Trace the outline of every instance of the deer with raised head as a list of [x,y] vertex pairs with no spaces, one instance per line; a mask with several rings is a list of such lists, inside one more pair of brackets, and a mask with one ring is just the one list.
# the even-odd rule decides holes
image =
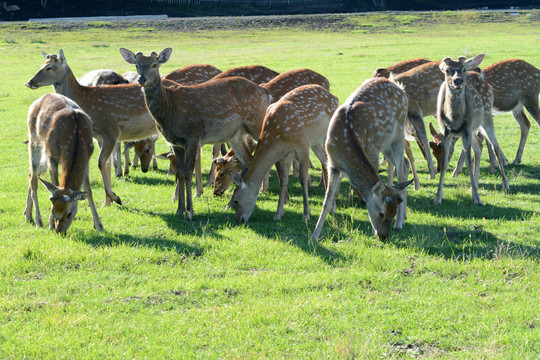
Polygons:
[[374,78],[380,77],[389,78],[391,77],[409,70],[417,66],[430,62],[430,60],[422,58],[417,58],[415,59],[410,59],[401,61],[394,64],[386,68],[377,68],[373,73],[371,77]]
[[[87,198],[92,214],[94,228],[100,232],[103,228],[93,201],[89,178],[89,160],[93,152],[92,121],[73,101],[59,94],[46,94],[34,102],[29,108],[27,121],[29,134],[29,145],[28,143],[30,165],[29,186],[25,214],[27,221],[32,222],[32,212],[34,206],[35,216],[35,224],[39,227],[43,226],[38,203],[37,191],[39,179],[51,194],[50,199],[52,204],[51,213],[49,217],[49,227],[59,233],[65,233],[75,218],[78,208],[78,202]],[[38,177],[48,168],[51,176],[51,183]],[[58,180],[58,165],[61,165],[61,180]],[[83,186],[85,191],[80,191]]]
[[299,159],[300,181],[303,192],[303,220],[308,221],[311,215],[308,200],[308,181],[309,153],[310,147],[323,165],[323,177],[326,178],[326,156],[322,145],[325,139],[329,121],[339,103],[337,98],[319,85],[304,85],[289,92],[277,102],[271,105],[266,112],[265,121],[252,160],[246,173],[242,176],[235,172],[231,172],[232,180],[237,186],[229,204],[236,212],[236,220],[243,223],[247,222],[253,212],[261,183],[273,164],[277,163],[277,167],[281,190],[276,213],[274,217],[276,221],[282,218],[284,204],[287,198],[287,187],[290,167],[293,158]]
[[190,220],[193,215],[191,184],[197,153],[202,145],[228,142],[246,169],[251,157],[244,138],[248,136],[257,137],[261,130],[266,109],[270,102],[270,96],[267,91],[247,79],[236,77],[211,81],[196,85],[178,85],[172,88],[163,86],[158,67],[169,60],[172,49],[167,47],[159,54],[153,52],[148,56],[121,48],[120,53],[127,62],[136,66],[148,109],[156,121],[159,129],[166,140],[172,147],[175,154],[177,169],[177,180],[180,187],[177,215],[183,215]]
[[[382,239],[388,238],[393,219],[398,215],[393,228],[397,230],[402,229],[406,216],[406,188],[412,181],[407,181],[408,173],[407,161],[404,157],[404,129],[407,117],[408,96],[397,86],[384,78],[367,79],[335,112],[330,122],[325,146],[328,157],[328,184],[320,216],[310,241],[317,242],[328,213],[333,210],[342,175],[348,176],[352,185],[361,195],[367,206],[369,218],[376,236]],[[385,185],[378,175],[379,155],[381,151],[391,164],[395,165],[400,183],[392,187]]]
[[155,121],[149,113],[145,103],[144,97],[138,85],[134,84],[94,86],[82,86],[77,80],[67,62],[62,50],[57,55],[42,53],[46,60],[42,67],[26,85],[33,90],[45,86],[53,85],[57,93],[64,95],[76,102],[93,120],[93,135],[97,140],[101,148],[98,160],[98,165],[102,175],[106,195],[105,200],[105,206],[113,202],[122,203],[120,197],[112,192],[110,158],[117,142],[122,141],[140,140],[158,134]]
[[162,76],[162,78],[174,81],[181,84],[199,84],[205,82],[222,73],[220,69],[208,64],[192,64],[178,69],[171,72],[167,74]]
[[[329,91],[330,84],[327,78],[320,74],[310,69],[297,69],[285,72],[275,77],[268,82],[261,85],[260,86],[266,89],[270,92],[273,103],[277,102],[280,98],[290,91],[300,86],[312,84],[319,85]],[[229,151],[223,158],[214,158],[213,162],[215,165],[215,172],[214,195],[220,196],[227,190],[232,183],[230,175],[230,171],[238,172],[241,164],[235,156],[233,151]],[[268,186],[268,179],[266,178],[260,191],[265,191]],[[253,144],[253,151],[255,148],[255,144]],[[297,162],[295,158],[294,162]]]
[[[475,135],[478,130],[496,155],[502,179],[503,189],[509,191],[509,185],[504,170],[504,155],[496,139],[492,113],[493,101],[493,91],[490,85],[478,73],[467,71],[478,67],[485,56],[481,54],[467,60],[464,56],[460,56],[457,61],[447,57],[440,64],[440,71],[445,75],[445,80],[440,88],[437,105],[437,117],[440,129],[442,150],[441,157],[441,169],[438,190],[434,201],[435,205],[440,205],[443,197],[443,189],[445,173],[448,166],[450,150],[455,138],[462,138],[464,154],[471,181],[473,203],[480,206],[482,202],[478,193],[478,185],[481,150],[478,144],[478,139]],[[475,151],[474,168],[471,158],[471,145]]]

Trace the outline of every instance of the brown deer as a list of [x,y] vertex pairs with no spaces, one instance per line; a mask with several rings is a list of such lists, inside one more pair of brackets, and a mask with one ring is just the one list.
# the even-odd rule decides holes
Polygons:
[[[461,137],[467,166],[469,170],[472,189],[473,204],[481,206],[482,202],[478,193],[478,185],[481,151],[478,144],[478,138],[474,136],[478,130],[485,139],[497,157],[504,190],[509,190],[509,185],[504,170],[503,155],[495,135],[492,112],[493,102],[493,91],[490,85],[477,72],[467,72],[479,66],[485,55],[481,54],[467,60],[464,56],[460,56],[457,61],[446,57],[440,64],[440,71],[445,75],[445,80],[440,88],[437,105],[437,117],[440,129],[442,150],[441,159],[441,169],[438,190],[434,201],[435,205],[440,205],[443,197],[443,189],[445,173],[448,166],[450,152],[454,138]],[[474,168],[471,158],[471,145],[475,153]]]
[[417,66],[430,62],[430,60],[422,58],[417,58],[415,59],[404,60],[396,63],[386,68],[377,68],[373,73],[371,77],[374,78],[380,77],[389,78],[394,75],[394,76],[409,70]]
[[[408,101],[407,96],[399,87],[384,78],[367,79],[335,112],[330,123],[325,147],[328,158],[328,184],[322,210],[311,239],[315,243],[319,237],[327,215],[335,206],[335,201],[342,175],[347,175],[352,185],[361,195],[367,206],[369,218],[376,236],[382,239],[388,238],[393,218],[397,216],[393,229],[401,229],[406,219],[406,188],[412,181],[406,181],[408,173],[407,161],[404,157],[404,127],[406,122]],[[379,156],[381,151],[389,162],[395,166],[400,183],[392,187],[387,186],[378,176]]]
[[177,180],[180,187],[177,215],[184,215],[188,219],[192,219],[193,211],[191,185],[197,152],[202,145],[229,142],[245,169],[251,157],[245,141],[246,136],[257,137],[261,130],[266,109],[271,101],[268,92],[247,79],[236,77],[211,81],[196,85],[178,85],[172,88],[163,86],[158,67],[169,59],[172,49],[164,49],[159,55],[153,52],[148,56],[121,48],[120,53],[128,63],[136,65],[148,109],[156,121],[160,131],[173,148],[177,166]]
[[[300,174],[300,180],[303,191],[303,220],[308,221],[311,215],[308,200],[308,183],[309,151],[310,147],[322,163],[326,166],[326,157],[322,145],[325,139],[329,121],[334,111],[339,104],[338,99],[319,85],[304,85],[289,92],[278,101],[270,106],[267,111],[264,124],[252,160],[244,176],[231,172],[232,180],[237,186],[231,199],[229,206],[235,209],[237,221],[243,223],[248,221],[253,211],[261,183],[273,164],[277,163],[281,189],[277,209],[274,220],[280,220],[283,215],[283,208],[287,197],[286,193],[291,162],[294,157],[299,158]],[[327,178],[324,172],[325,166],[323,166],[323,177]]]
[[211,65],[207,64],[192,64],[173,71],[167,74],[162,76],[162,78],[174,81],[181,84],[199,84],[207,81],[211,79],[222,72],[222,71],[215,67]]
[[[288,92],[302,85],[315,84],[320,86],[329,91],[330,84],[327,78],[320,74],[310,69],[298,69],[285,72],[275,77],[268,82],[260,85],[269,91],[271,95],[273,103],[277,101]],[[235,156],[233,151],[229,151],[223,158],[214,158],[215,170],[215,181],[213,194],[219,196],[223,194],[233,182],[230,176],[230,171],[238,172],[241,164]],[[260,191],[265,191],[268,186],[268,179],[266,178]],[[255,144],[253,144],[253,151],[255,148]]]
[[139,86],[135,84],[115,85],[109,85],[90,87],[79,84],[67,62],[62,50],[57,55],[42,53],[46,60],[42,67],[26,85],[33,90],[45,86],[53,85],[57,93],[64,95],[76,102],[93,120],[93,135],[97,140],[101,148],[98,160],[98,165],[102,175],[106,195],[105,206],[113,201],[122,204],[120,197],[112,191],[111,180],[110,158],[117,142],[145,139],[158,133],[155,122],[147,109],[144,98]]
[[[46,94],[34,102],[29,109],[28,116],[30,175],[29,187],[25,212],[26,220],[32,223],[32,211],[34,206],[35,214],[35,224],[39,227],[43,226],[37,198],[38,177],[51,194],[50,198],[52,205],[51,212],[48,225],[58,233],[65,233],[73,221],[77,212],[79,201],[88,198],[93,220],[94,228],[99,231],[103,229],[93,201],[89,178],[89,160],[93,152],[92,121],[75,103],[66,97],[58,94]],[[38,176],[49,168],[51,176],[51,182],[47,182]],[[60,183],[58,180],[58,164],[62,169]],[[85,191],[80,191],[83,186]]]

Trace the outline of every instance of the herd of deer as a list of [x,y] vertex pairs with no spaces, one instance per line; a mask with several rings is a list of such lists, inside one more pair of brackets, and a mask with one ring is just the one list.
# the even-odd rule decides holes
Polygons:
[[[439,170],[440,178],[434,204],[442,204],[445,173],[457,139],[462,138],[463,149],[454,172],[456,177],[465,161],[469,170],[474,205],[483,205],[478,193],[479,170],[483,139],[487,141],[493,171],[499,167],[504,190],[510,190],[504,169],[507,161],[496,139],[492,115],[494,111],[511,112],[521,128],[521,138],[514,164],[520,164],[530,125],[524,111],[525,107],[540,126],[538,98],[540,91],[540,70],[522,60],[505,60],[482,69],[478,68],[484,56],[433,61],[422,59],[405,60],[386,68],[377,69],[340,107],[337,98],[329,92],[330,84],[324,76],[308,69],[293,70],[280,74],[263,66],[246,66],[222,72],[211,65],[190,65],[160,77],[159,67],[170,59],[172,48],[148,56],[121,48],[120,53],[127,62],[136,66],[136,71],[120,75],[111,70],[94,71],[77,80],[61,50],[56,54],[43,54],[46,62],[26,86],[33,89],[53,84],[57,94],[46,94],[32,104],[28,113],[30,177],[25,216],[30,222],[35,207],[35,226],[43,226],[37,200],[38,178],[51,193],[52,210],[49,219],[49,226],[62,234],[68,229],[76,214],[78,201],[88,198],[95,230],[103,230],[92,196],[89,179],[89,159],[93,151],[93,138],[97,140],[100,150],[98,161],[106,195],[104,204],[122,203],[111,187],[111,161],[113,157],[117,176],[122,176],[120,142],[126,142],[124,174],[129,171],[129,147],[133,146],[145,173],[151,161],[160,156],[171,160],[171,170],[176,176],[177,215],[192,219],[192,176],[196,172],[196,196],[202,193],[200,148],[206,144],[214,144],[214,160],[209,181],[215,184],[214,194],[221,195],[232,182],[237,185],[228,206],[236,210],[236,221],[247,222],[253,212],[258,194],[271,168],[275,164],[281,187],[275,221],[282,218],[284,205],[288,200],[287,185],[291,163],[295,161],[303,193],[303,220],[311,218],[308,200],[310,148],[320,161],[326,192],[322,210],[311,240],[318,240],[328,212],[336,208],[335,200],[342,175],[347,177],[365,205],[376,236],[387,238],[394,218],[394,229],[401,229],[405,221],[409,169],[413,172],[416,189],[419,185],[408,140],[416,140],[427,162],[431,179]],[[160,133],[171,147],[171,153],[154,155],[154,145]],[[388,186],[379,178],[379,153],[389,162]],[[433,140],[429,143],[423,118],[429,115],[437,116],[440,133],[429,123]],[[38,177],[48,168],[51,175],[51,183]],[[399,183],[393,186],[394,169]],[[58,164],[62,166],[60,182],[58,178]],[[224,143],[231,147],[224,155]],[[438,163],[436,168],[429,147]],[[475,156],[471,160],[471,146]]]

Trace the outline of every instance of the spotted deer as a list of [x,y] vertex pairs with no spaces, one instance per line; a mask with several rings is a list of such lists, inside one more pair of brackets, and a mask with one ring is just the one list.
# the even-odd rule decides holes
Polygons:
[[[65,233],[75,218],[78,208],[78,202],[87,198],[92,214],[94,228],[99,231],[104,230],[96,210],[92,195],[89,178],[89,160],[93,152],[92,121],[75,103],[66,97],[58,94],[46,94],[41,97],[30,106],[27,119],[29,138],[28,144],[30,165],[29,186],[25,212],[26,220],[32,223],[32,211],[34,206],[35,216],[35,224],[39,227],[43,226],[38,203],[37,189],[39,179],[51,194],[50,199],[52,206],[49,218],[49,227],[59,233]],[[48,168],[51,176],[51,183],[38,177]],[[58,180],[58,165],[61,165],[61,180]],[[80,191],[83,186],[85,191]]]
[[[406,188],[412,181],[407,181],[408,167],[404,154],[404,128],[407,118],[408,96],[396,85],[384,78],[367,79],[335,112],[330,122],[325,146],[328,157],[328,184],[321,213],[311,238],[311,242],[316,242],[320,236],[327,214],[333,210],[342,175],[348,176],[353,187],[362,195],[368,210],[368,215],[376,236],[382,239],[388,238],[393,218],[397,216],[393,229],[400,230],[406,219]],[[389,162],[396,166],[399,183],[392,187],[385,185],[378,175],[379,155],[382,152]]]
[[[285,72],[275,77],[269,82],[259,85],[269,91],[271,95],[273,103],[277,102],[280,98],[290,91],[300,86],[304,85],[315,84],[320,86],[329,91],[330,84],[327,78],[320,74],[310,69],[297,69]],[[223,158],[214,158],[215,172],[214,195],[219,196],[223,194],[229,187],[233,183],[230,174],[231,170],[235,172],[239,171],[241,165],[233,151],[229,151]],[[268,186],[268,179],[266,178],[260,191],[264,191]],[[255,144],[253,144],[253,151],[255,148]],[[296,159],[292,161],[296,162]]]
[[300,181],[303,192],[303,220],[308,221],[311,215],[308,200],[308,181],[309,153],[310,147],[322,163],[326,165],[326,157],[322,145],[325,141],[328,124],[333,113],[339,103],[337,98],[319,85],[304,85],[290,91],[277,102],[271,105],[267,110],[262,130],[251,162],[244,176],[231,172],[232,180],[237,186],[228,205],[236,211],[236,221],[243,223],[247,222],[253,212],[261,183],[273,164],[277,164],[278,173],[281,189],[276,213],[274,217],[276,221],[282,219],[291,162],[295,157],[299,159],[300,175]]
[[191,219],[193,215],[193,208],[191,192],[191,184],[197,153],[202,145],[229,142],[245,169],[252,158],[244,139],[248,136],[257,137],[261,130],[266,109],[271,101],[267,91],[248,80],[238,77],[210,81],[196,85],[178,85],[174,87],[163,86],[158,67],[169,60],[172,49],[167,47],[159,54],[153,52],[148,56],[121,48],[120,53],[127,62],[136,66],[148,109],[156,121],[159,129],[166,140],[172,147],[175,154],[177,169],[177,180],[180,187],[177,215]]
[[409,70],[417,66],[430,62],[430,60],[422,58],[417,58],[415,59],[410,59],[401,61],[394,64],[386,68],[377,68],[373,73],[371,77],[374,78],[382,77],[387,78],[391,77]]
[[110,158],[117,142],[122,141],[140,140],[158,134],[155,121],[150,114],[146,106],[144,97],[138,85],[134,84],[94,86],[84,86],[79,84],[67,62],[62,50],[57,55],[42,53],[46,60],[40,69],[29,82],[25,85],[33,90],[45,86],[53,85],[57,93],[67,96],[80,106],[91,118],[93,122],[93,136],[98,142],[101,148],[98,160],[98,165],[102,175],[106,195],[105,200],[105,205],[115,202],[122,204],[121,198],[112,191]]
[[[435,205],[440,205],[443,197],[443,189],[445,174],[448,165],[450,149],[454,138],[461,137],[472,188],[472,196],[474,204],[481,206],[482,202],[478,193],[478,185],[481,151],[477,143],[479,139],[474,136],[478,130],[485,139],[497,157],[504,190],[509,190],[509,185],[504,170],[503,160],[504,156],[495,136],[492,113],[493,101],[493,91],[490,85],[477,72],[466,72],[469,70],[478,67],[485,56],[481,54],[467,60],[464,56],[460,56],[457,61],[447,57],[440,64],[440,70],[446,78],[440,88],[437,104],[437,117],[440,129],[442,150],[441,159],[441,169],[438,190],[434,201]],[[474,168],[471,158],[471,145],[475,153]]]

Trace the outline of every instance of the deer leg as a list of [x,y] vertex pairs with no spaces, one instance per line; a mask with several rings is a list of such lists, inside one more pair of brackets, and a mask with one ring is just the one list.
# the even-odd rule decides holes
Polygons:
[[[214,162],[212,162],[210,170],[207,181],[204,185],[205,186],[213,186],[213,185],[215,181],[215,166]],[[220,151],[223,144],[214,144],[212,148],[212,159],[216,159],[220,155]]]
[[[483,147],[483,143],[484,137],[480,134],[478,134],[472,137],[472,147],[474,155],[473,158],[473,165],[474,169],[473,174],[474,172],[475,181],[478,187],[479,182],[480,166],[481,158]],[[470,168],[469,171],[471,171]]]
[[327,165],[327,156],[323,146],[324,142],[323,143],[312,145],[311,149],[320,162],[321,164],[321,169],[322,171],[320,184],[321,182],[326,190],[328,182]]
[[462,137],[463,148],[465,151],[465,157],[466,165],[468,170],[471,183],[473,203],[478,206],[482,206],[483,205],[478,192],[478,183],[477,183],[474,169],[473,164],[471,157],[471,146],[472,138],[473,134],[469,132],[465,132]]
[[195,197],[199,197],[203,194],[202,173],[201,159],[202,155],[202,147],[197,150],[197,153],[194,165],[195,174],[196,192]]
[[341,175],[339,170],[329,166],[328,173],[328,185],[326,191],[322,209],[318,220],[315,228],[312,234],[311,239],[311,243],[316,243],[320,236],[321,231],[324,224],[327,214],[335,208],[335,200],[339,187],[341,179]]
[[85,175],[85,176],[83,185],[84,189],[87,193],[87,197],[92,216],[94,229],[98,231],[100,231],[104,230],[103,226],[99,218],[93,198],[90,182],[89,177],[88,168]]
[[[50,159],[49,168],[49,170],[51,178],[51,183],[56,186],[59,186],[58,174],[58,163],[55,159]],[[48,221],[50,230],[54,230],[55,228],[55,218],[52,212],[52,208],[51,206],[51,211],[49,215]]]
[[278,206],[274,217],[274,221],[280,221],[283,215],[284,211],[284,206],[286,197],[288,200],[288,194],[287,187],[289,178],[289,174],[294,154],[292,151],[279,161],[279,166],[277,167],[279,180],[280,184],[280,193],[278,202]]
[[423,118],[421,114],[415,113],[413,114],[409,114],[408,119],[411,124],[414,128],[418,139],[418,144],[421,150],[427,161],[430,174],[429,179],[434,179],[436,171],[429,149],[429,144]]
[[183,216],[185,212],[186,208],[185,199],[185,154],[186,152],[184,148],[177,146],[173,146],[173,150],[175,154],[176,164],[177,169],[176,176],[176,189],[175,193],[177,196],[178,202],[178,206],[176,214],[178,216]]
[[121,199],[112,191],[111,178],[111,166],[110,162],[111,154],[114,149],[116,145],[116,141],[104,141],[101,148],[98,160],[98,166],[101,172],[105,190],[106,196],[104,206],[110,205],[112,201],[116,202],[120,205],[122,205]]
[[311,214],[309,206],[308,196],[310,179],[308,172],[310,164],[309,157],[309,147],[305,151],[297,154],[299,165],[299,177],[302,189],[303,199],[303,211],[304,209],[303,217],[303,221],[309,221]]
[[[403,141],[397,141],[392,143],[390,147],[383,152],[384,156],[388,161],[390,165],[391,163],[396,170],[398,179],[398,183],[405,182],[407,181],[408,168],[408,164],[404,156],[403,150],[404,146]],[[399,205],[394,226],[394,230],[401,230],[405,221],[406,217],[406,204],[407,198],[406,189],[399,192],[403,200]],[[390,183],[390,179],[388,182]]]
[[420,184],[418,175],[416,171],[415,164],[414,156],[409,141],[405,141],[405,144],[404,149],[408,159],[409,159],[410,168],[413,174],[415,190],[419,190],[420,188]]
[[122,170],[121,155],[122,157],[121,148],[121,143],[119,142],[115,144],[114,149],[111,155],[115,172],[116,176],[118,177],[122,177],[123,173],[122,174]]
[[186,220],[192,220],[194,213],[193,207],[192,188],[191,190],[193,176],[195,165],[197,161],[198,156],[200,161],[200,147],[197,142],[191,142],[186,144],[185,153],[185,161],[184,174],[186,194],[186,212],[185,216]]
[[510,190],[508,180],[506,176],[503,162],[505,158],[501,148],[496,138],[494,128],[489,126],[485,127],[483,126],[480,128],[488,144],[492,149],[495,154],[497,159],[502,180],[502,184],[503,190],[508,191]]
[[441,205],[443,197],[443,190],[445,174],[448,167],[449,159],[449,154],[450,148],[452,144],[452,139],[448,136],[442,136],[442,146],[441,165],[441,169],[438,188],[436,196],[434,200],[434,205]]
[[520,127],[521,134],[520,141],[517,153],[515,158],[513,162],[514,165],[518,165],[521,161],[525,145],[531,125],[524,112],[522,108],[516,111],[512,111],[513,116],[516,121]]
[[35,214],[34,219],[35,227],[43,227],[43,225],[38,203],[37,188],[38,190],[38,178],[35,172],[32,172],[30,175],[28,195],[27,199],[27,203],[25,211],[26,219],[27,221],[32,222],[32,204],[34,207]]

